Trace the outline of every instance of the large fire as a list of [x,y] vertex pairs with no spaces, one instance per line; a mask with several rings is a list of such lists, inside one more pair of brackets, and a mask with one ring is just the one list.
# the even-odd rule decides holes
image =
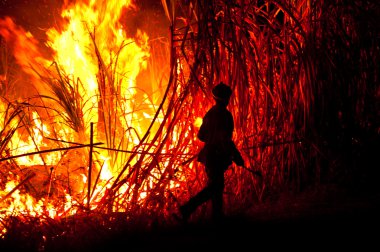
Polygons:
[[[58,28],[51,28],[46,32],[47,40],[43,51],[31,33],[27,32],[10,18],[0,19],[0,35],[12,49],[12,53],[22,71],[27,77],[29,86],[24,88],[12,99],[3,99],[0,104],[1,154],[1,166],[7,167],[5,176],[0,176],[0,220],[12,215],[26,214],[34,216],[48,216],[52,218],[73,214],[84,209],[97,209],[104,202],[106,194],[112,189],[112,211],[126,211],[129,202],[139,203],[147,196],[147,192],[163,175],[154,159],[154,146],[143,146],[159,127],[164,115],[157,112],[162,91],[154,84],[139,84],[136,80],[141,70],[146,69],[150,53],[149,37],[145,32],[137,29],[136,34],[128,34],[120,19],[126,10],[136,8],[129,0],[99,1],[90,0],[66,4],[61,14],[64,24]],[[155,166],[149,170],[149,175],[139,181],[138,185],[129,183],[128,177],[136,175],[144,160]],[[1,75],[2,85],[8,84],[9,78],[5,73]],[[159,150],[165,154],[171,147],[167,145]],[[179,185],[172,180],[168,186],[173,189]],[[26,172],[14,173],[14,169],[22,169]],[[0,226],[0,231],[6,232],[6,228]],[[24,190],[25,186],[34,190]]]

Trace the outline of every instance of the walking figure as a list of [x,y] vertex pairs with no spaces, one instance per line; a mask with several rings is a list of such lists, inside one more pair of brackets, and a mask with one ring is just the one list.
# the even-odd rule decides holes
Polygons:
[[206,187],[193,197],[186,203],[179,208],[183,219],[185,222],[190,216],[200,205],[209,200],[212,202],[212,219],[217,222],[221,220],[223,216],[223,202],[224,180],[224,173],[233,162],[240,166],[244,166],[244,162],[240,153],[237,149],[232,139],[234,127],[234,122],[232,114],[227,108],[232,92],[231,88],[223,82],[221,82],[213,88],[212,92],[215,103],[213,106],[205,115],[197,136],[200,141],[204,142],[204,146],[198,155],[198,161],[204,164],[208,180]]

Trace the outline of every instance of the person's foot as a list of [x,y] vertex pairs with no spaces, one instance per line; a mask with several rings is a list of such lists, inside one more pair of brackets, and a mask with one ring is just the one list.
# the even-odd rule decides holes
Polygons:
[[183,218],[181,214],[179,213],[173,213],[172,215],[176,222],[180,223],[181,224],[186,224],[186,223]]
[[176,221],[181,223],[182,224],[187,224],[189,216],[190,215],[187,210],[185,206],[180,206],[179,208],[179,212],[174,213],[173,216]]
[[187,222],[190,216],[190,213],[187,207],[185,206],[187,205],[183,205],[182,207],[181,205],[179,209],[182,216],[183,221],[186,222]]

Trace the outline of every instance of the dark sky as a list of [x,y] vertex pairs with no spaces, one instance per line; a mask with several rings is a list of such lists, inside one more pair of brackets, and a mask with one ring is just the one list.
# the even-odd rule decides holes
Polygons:
[[[64,0],[0,0],[0,18],[7,16],[12,17],[17,24],[22,26],[26,30],[30,31],[36,39],[45,40],[45,30],[51,27],[56,27],[59,22],[61,10]],[[164,14],[162,5],[160,0],[134,0],[139,9],[138,13],[133,13],[133,15],[129,15],[129,19],[126,20],[128,25],[135,26],[131,29],[140,28],[149,33],[155,37],[154,33],[166,33],[169,26],[168,21]]]
[[63,0],[0,0],[0,16],[11,16],[23,21],[27,22],[28,20],[32,20],[40,22],[52,19],[53,15],[60,12],[60,6],[62,6]]
[[44,39],[45,30],[50,27],[54,26],[55,22],[56,22],[60,15],[60,10],[63,0],[0,0],[0,18],[4,18],[6,16],[10,16],[16,23],[32,33],[37,39]]

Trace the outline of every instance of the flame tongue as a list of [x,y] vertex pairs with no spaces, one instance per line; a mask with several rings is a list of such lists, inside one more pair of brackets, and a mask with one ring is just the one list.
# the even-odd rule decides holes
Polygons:
[[[32,35],[20,28],[9,18],[0,21],[0,35],[14,46],[14,54],[18,63],[29,76],[39,94],[49,98],[50,103],[59,102],[52,106],[54,110],[30,112],[28,125],[22,124],[26,128],[30,128],[26,137],[17,132],[13,136],[10,145],[21,145],[25,148],[16,147],[10,155],[15,155],[34,151],[24,146],[37,149],[53,147],[46,142],[47,137],[68,141],[88,141],[89,129],[90,122],[106,122],[114,119],[115,124],[107,129],[122,128],[112,136],[121,138],[114,141],[120,148],[128,149],[138,140],[124,135],[127,130],[133,124],[135,134],[141,134],[144,130],[144,125],[139,124],[145,114],[152,114],[151,110],[145,110],[139,114],[134,112],[136,104],[136,79],[141,69],[146,68],[149,55],[148,35],[138,29],[136,34],[127,34],[121,21],[123,11],[135,8],[129,0],[97,1],[93,0],[67,4],[61,14],[65,21],[64,29],[50,28],[47,32],[46,46],[52,50],[52,58],[56,68],[52,67],[52,60],[44,57]],[[31,166],[39,164],[47,165],[66,164],[58,153],[49,153],[42,157],[17,159],[17,163]],[[111,160],[107,153],[99,151],[98,159],[103,162],[100,175],[100,180],[108,180],[112,178],[112,166],[123,161]],[[84,168],[82,173],[74,182],[79,185],[87,182],[87,173]],[[72,118],[73,114],[82,121],[84,133],[78,132],[81,127],[72,127],[76,122]],[[77,155],[75,170],[79,170],[80,165],[78,161],[83,162],[83,155]],[[8,193],[20,182],[15,180],[14,184],[7,183]],[[15,201],[23,201],[13,193],[6,197]],[[71,204],[65,205],[65,212],[75,201],[68,194],[65,199],[70,199]],[[94,195],[101,197],[103,192],[94,187]],[[48,174],[50,182],[53,176],[60,176],[56,171]],[[108,143],[112,147],[110,139],[105,136],[106,139],[97,139]],[[88,138],[86,139],[71,135],[80,133]],[[127,144],[123,146],[121,139],[128,139]],[[0,205],[2,209],[15,209],[7,206]],[[13,124],[17,124],[18,117],[13,117]],[[0,108],[7,108],[6,104],[0,103]],[[59,215],[56,211],[51,211],[50,214]],[[66,173],[70,171],[70,167],[66,166]],[[20,204],[32,204],[28,201]],[[60,145],[68,146],[61,141]],[[104,115],[100,110],[107,111]],[[47,89],[47,82],[51,85]],[[103,183],[102,189],[106,188]],[[86,191],[84,186],[81,190]]]
[[[147,44],[148,37],[140,31],[136,34],[126,34],[120,21],[123,10],[134,7],[129,0],[116,0],[114,1],[92,1],[87,5],[81,2],[70,6],[62,12],[62,16],[69,21],[63,31],[59,31],[55,29],[50,29],[47,33],[49,40],[47,43],[56,53],[56,59],[63,68],[66,73],[81,79],[83,86],[81,92],[84,101],[91,100],[84,109],[84,111],[93,111],[94,104],[97,102],[99,88],[98,81],[100,68],[108,68],[102,81],[106,81],[108,88],[112,87],[123,92],[122,96],[127,99],[135,93],[134,86],[136,78],[142,67],[146,67],[146,57],[149,57],[149,48]],[[97,121],[97,117],[96,113],[85,114],[85,119]],[[114,72],[117,76],[112,76]]]
[[[31,34],[20,28],[9,18],[0,21],[0,35],[12,44],[14,53],[18,63],[26,73],[30,74],[30,79],[38,93],[52,97],[56,100],[63,98],[69,100],[81,100],[74,106],[66,103],[71,101],[62,101],[58,105],[62,107],[57,118],[61,117],[68,118],[72,117],[73,110],[82,121],[83,127],[88,129],[81,135],[89,135],[89,122],[98,122],[107,120],[104,114],[99,119],[100,109],[110,112],[117,117],[116,122],[123,128],[129,128],[133,122],[141,120],[136,113],[128,113],[134,109],[136,102],[135,97],[136,93],[135,82],[140,70],[146,68],[147,60],[149,53],[148,36],[139,30],[134,34],[127,35],[120,20],[124,10],[135,9],[130,0],[98,1],[92,1],[78,1],[71,4],[67,3],[61,14],[66,21],[63,29],[50,28],[47,32],[47,39],[46,44],[53,52],[53,60],[58,66],[60,73],[53,77],[65,83],[60,83],[47,87],[41,83],[40,75],[46,73],[46,69],[52,69],[52,60],[45,58],[39,50],[38,44]],[[55,138],[43,124],[38,115],[33,113],[32,122],[35,126],[34,135],[38,135],[38,145],[42,144],[43,137],[50,137]],[[78,137],[68,136],[69,129],[65,127],[67,123],[60,120],[54,119],[55,123],[60,122],[61,129],[55,129],[60,137],[69,141],[78,140]],[[23,146],[36,146],[36,143],[29,139],[30,144],[26,143],[24,137],[18,136],[22,141]],[[134,128],[141,135],[144,131],[142,125],[135,124]],[[73,130],[78,132],[80,127],[70,125]],[[35,164],[32,160],[24,158],[25,165],[29,162]],[[25,147],[18,152],[13,154],[25,153]],[[61,89],[68,89],[69,97]],[[141,117],[151,112],[142,111]],[[66,79],[62,80],[61,74],[65,75]],[[112,104],[116,98],[118,105]],[[68,124],[80,124],[77,122],[71,122]],[[79,137],[79,141],[86,140]],[[31,90],[23,87],[22,90]]]

